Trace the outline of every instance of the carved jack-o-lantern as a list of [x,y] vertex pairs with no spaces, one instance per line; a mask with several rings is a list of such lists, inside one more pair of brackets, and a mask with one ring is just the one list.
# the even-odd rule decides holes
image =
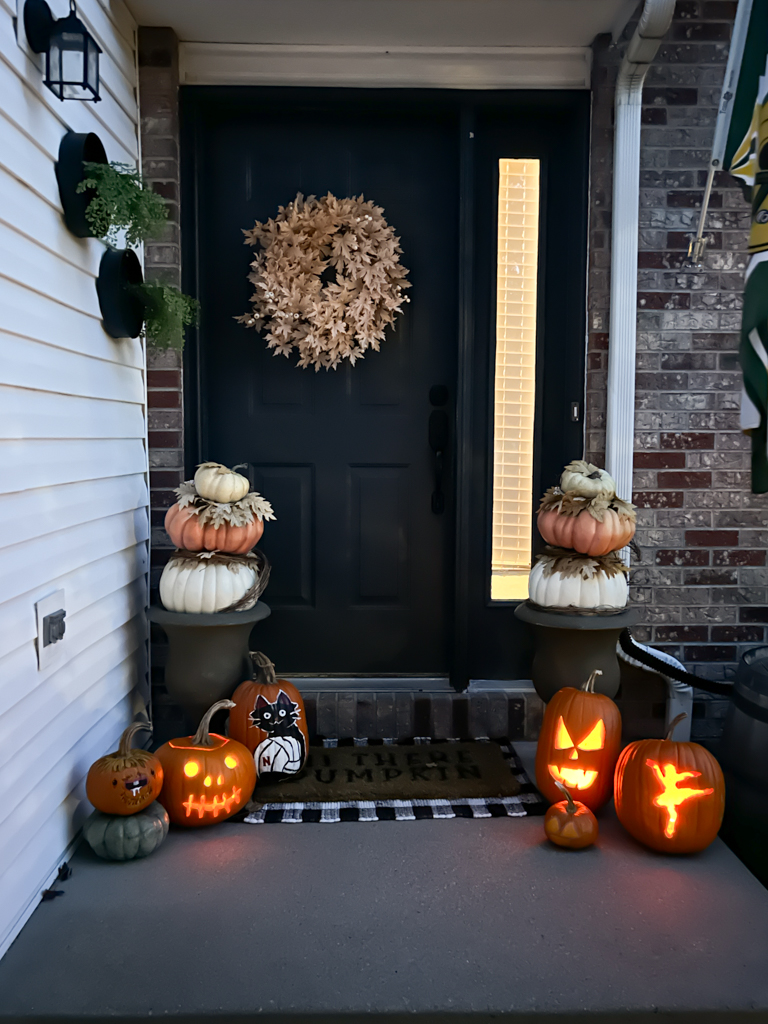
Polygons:
[[304,705],[301,695],[295,686],[286,680],[276,678],[273,663],[262,652],[253,652],[252,657],[257,678],[240,684],[233,695],[234,707],[229,716],[229,734],[253,751],[258,776],[268,773],[288,775],[298,773],[304,766],[308,752],[309,742]]
[[686,714],[682,712],[671,724],[665,740],[651,739],[633,742],[623,750],[616,766],[614,795],[617,815],[621,823],[634,838],[656,850],[672,853],[690,853],[702,850],[712,842],[718,833],[724,813],[725,791],[723,774],[717,761],[706,749],[697,743],[672,741],[671,737],[675,727]]
[[132,739],[136,733],[149,727],[137,721],[129,726],[122,734],[117,751],[103,756],[90,767],[86,780],[86,794],[90,802],[100,811],[107,814],[132,815],[144,809],[157,799],[163,784],[163,769],[159,760],[148,751],[130,746]]
[[224,700],[216,703],[206,712],[194,737],[184,737],[170,740],[156,752],[166,774],[160,801],[167,810],[172,823],[187,826],[204,826],[225,820],[238,812],[250,800],[256,780],[256,772],[253,759],[247,748],[237,741],[208,731],[212,717],[219,709],[235,707],[232,701]]
[[612,794],[614,769],[619,752],[621,736],[621,715],[616,705],[608,696],[594,692],[594,680],[602,672],[595,670],[582,688],[565,687],[555,693],[546,708],[537,748],[536,763],[537,787],[552,804],[559,799],[558,782],[565,786],[578,800],[594,811],[601,807]]
[[544,821],[545,836],[554,844],[568,849],[581,849],[593,844],[599,833],[598,823],[592,811],[582,802],[574,801],[569,790],[560,783],[555,783],[566,798],[548,808]]

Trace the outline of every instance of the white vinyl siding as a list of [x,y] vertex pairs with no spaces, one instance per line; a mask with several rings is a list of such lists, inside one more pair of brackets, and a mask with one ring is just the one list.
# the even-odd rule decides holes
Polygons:
[[[103,243],[71,236],[63,222],[55,172],[60,140],[67,130],[98,133],[111,160],[137,164],[136,25],[122,0],[79,0],[78,13],[101,47],[101,102],[58,101],[42,84],[42,61],[16,40],[15,17],[22,21],[23,0],[0,0],[0,788],[0,956],[41,898],[90,809],[84,795],[84,777],[91,762],[115,746],[119,734],[146,699],[148,520],[145,356],[141,340],[112,340],[103,330],[95,285]],[[37,664],[35,602],[63,588],[67,614],[61,660],[40,671]],[[55,18],[67,14],[69,0],[49,0]]]

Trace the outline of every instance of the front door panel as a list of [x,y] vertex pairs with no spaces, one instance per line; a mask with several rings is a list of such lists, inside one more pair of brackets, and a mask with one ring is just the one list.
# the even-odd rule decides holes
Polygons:
[[[430,389],[436,384],[447,387],[451,419],[455,388],[457,301],[458,166],[456,121],[444,105],[320,99],[296,102],[295,95],[267,102],[215,100],[194,107],[198,295],[203,309],[199,332],[200,458],[248,465],[253,485],[273,503],[278,521],[267,524],[261,547],[274,566],[266,598],[274,613],[259,629],[259,643],[284,672],[373,673],[440,673],[448,671],[452,594],[454,524],[451,475],[443,483],[449,497],[443,515],[431,511],[435,458],[429,446]],[[363,194],[381,207],[401,238],[404,265],[410,270],[411,300],[377,353],[330,371],[296,368],[294,359],[273,356],[260,336],[232,319],[248,310],[250,248],[242,244],[242,230],[273,215],[299,193],[322,195],[329,191],[340,197]]]

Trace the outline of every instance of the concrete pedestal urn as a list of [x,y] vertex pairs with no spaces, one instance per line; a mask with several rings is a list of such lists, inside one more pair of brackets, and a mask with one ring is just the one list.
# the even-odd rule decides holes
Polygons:
[[620,683],[620,669],[616,651],[618,636],[624,628],[634,625],[638,618],[638,611],[632,607],[613,614],[573,614],[540,608],[528,601],[518,606],[515,612],[516,617],[532,626],[536,640],[536,649],[532,669],[532,680],[537,693],[547,703],[557,690],[565,686],[577,686],[597,668],[603,673],[595,681],[595,691],[613,698],[618,691]]
[[165,670],[165,683],[170,696],[195,720],[199,720],[210,706],[217,701],[228,697],[243,680],[251,677],[252,669],[249,652],[249,638],[254,625],[270,616],[270,607],[260,600],[255,606],[245,611],[205,613],[197,614],[171,611],[155,606],[149,608],[149,619],[163,629],[168,639],[168,658]]

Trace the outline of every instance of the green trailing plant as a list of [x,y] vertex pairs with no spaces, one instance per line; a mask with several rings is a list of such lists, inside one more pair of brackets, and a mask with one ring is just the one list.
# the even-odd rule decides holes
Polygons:
[[199,316],[199,304],[197,300],[183,293],[177,287],[157,282],[146,282],[140,285],[135,286],[134,290],[145,306],[145,318],[143,335],[148,338],[151,347],[158,349],[183,349],[185,327],[196,324]]
[[125,229],[127,246],[131,247],[142,241],[159,235],[167,219],[168,209],[163,198],[151,190],[139,172],[129,165],[118,163],[104,164],[90,161],[83,164],[87,177],[76,186],[79,193],[91,190],[95,193],[86,210],[86,219],[95,236],[104,239],[111,244],[117,244],[118,233]]

